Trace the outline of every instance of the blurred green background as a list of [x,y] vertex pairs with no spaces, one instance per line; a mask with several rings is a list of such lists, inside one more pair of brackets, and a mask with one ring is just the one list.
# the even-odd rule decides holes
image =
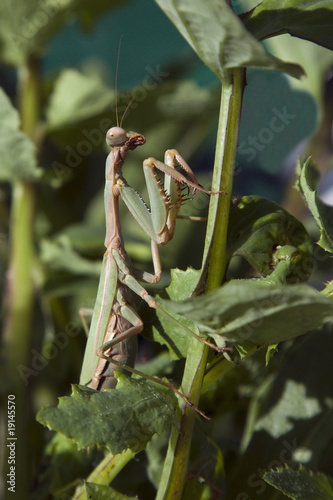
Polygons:
[[[32,452],[31,464],[38,464],[43,444],[41,436],[44,431],[35,421],[35,413],[43,404],[55,404],[59,395],[68,394],[71,383],[78,381],[85,342],[83,331],[70,339],[65,349],[59,349],[60,356],[49,359],[47,352],[70,322],[80,325],[79,307],[93,305],[96,294],[105,232],[103,197],[105,160],[108,152],[104,139],[106,121],[109,127],[116,123],[114,97],[118,49],[121,41],[117,84],[120,117],[134,95],[133,101],[124,119],[124,127],[145,134],[147,144],[128,156],[123,175],[146,199],[142,171],[142,160],[152,155],[162,160],[165,149],[176,147],[198,175],[202,184],[208,187],[213,166],[220,93],[220,82],[199,60],[153,0],[120,1],[109,11],[110,2],[101,0],[97,5],[101,13],[94,23],[89,15],[69,15],[64,25],[46,45],[40,44],[40,58],[34,54],[34,61],[39,67],[40,102],[38,163],[46,172],[44,181],[36,183],[36,216],[32,229],[38,265],[34,269],[37,284],[33,307],[33,326],[24,363],[30,367],[32,348],[47,359],[47,365],[29,380],[28,389],[19,380],[25,394],[29,392],[31,436]],[[267,49],[282,59],[296,62],[305,67],[308,77],[299,82],[279,73],[252,70],[247,72],[239,146],[233,191],[238,195],[257,194],[281,203],[313,230],[300,196],[293,188],[296,157],[311,154],[323,176],[332,168],[332,76],[333,58],[331,52],[311,43],[285,35],[267,43]],[[178,221],[175,239],[162,250],[163,285],[168,281],[170,268],[200,267],[205,229],[203,222]],[[126,248],[136,267],[151,270],[150,243],[127,210],[122,205],[121,218]],[[8,238],[12,197],[10,186],[3,182],[0,194],[0,231],[1,279],[4,287],[9,251]],[[0,83],[13,103],[17,105],[17,70],[4,63],[0,68]],[[200,192],[193,201],[184,206],[183,213],[189,215],[206,215],[209,197]],[[12,10],[23,33],[29,28],[28,20]],[[227,389],[239,386],[226,380]],[[34,11],[29,22],[36,20]],[[317,271],[314,279],[322,280]],[[140,315],[143,308],[138,299]],[[323,179],[323,189],[329,187]],[[330,265],[327,258],[323,265]],[[22,328],[30,326],[22,322]]]

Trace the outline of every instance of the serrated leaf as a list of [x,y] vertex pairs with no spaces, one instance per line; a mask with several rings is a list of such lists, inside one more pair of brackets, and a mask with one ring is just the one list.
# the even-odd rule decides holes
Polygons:
[[318,244],[325,250],[333,254],[333,207],[331,207],[322,202],[316,190],[319,178],[319,174],[316,168],[309,158],[303,165],[299,162],[297,169],[298,178],[297,187],[302,194],[308,207],[312,214],[320,230],[321,235]]
[[330,300],[322,296],[312,288],[304,284],[290,285],[272,285],[255,280],[243,281],[232,281],[212,292],[180,302],[175,302],[159,299],[161,303],[178,314],[191,319],[201,331],[207,333],[214,338],[218,345],[222,346],[225,339],[235,341],[252,341],[260,344],[275,343],[301,335],[312,329],[319,327],[325,322],[333,319],[333,305]]
[[278,3],[273,0],[264,0],[249,12],[241,16],[246,27],[254,36],[260,40],[285,33],[307,40],[309,40],[332,50],[333,50],[333,43],[331,27],[333,23],[333,1],[309,0],[288,0]]
[[[46,111],[48,131],[52,131],[62,127],[72,125],[78,122],[95,116],[109,109],[114,99],[114,91],[110,90],[97,76],[85,75],[76,70],[71,69],[67,69],[62,71],[57,80]],[[104,135],[103,140],[101,144],[104,144]]]
[[192,293],[197,281],[200,274],[200,271],[190,268],[185,271],[178,269],[171,269],[171,281],[170,285],[166,289],[170,298],[173,300],[178,301],[186,299]]
[[84,490],[89,500],[130,500],[138,497],[129,497],[118,492],[109,486],[86,482],[84,488]]
[[20,121],[18,112],[12,105],[4,91],[0,87],[0,134],[1,138],[0,147],[0,181],[31,180],[39,178],[43,171],[37,167],[36,158],[36,150],[34,145],[27,135],[20,130]]
[[277,204],[269,201],[259,196],[245,196],[235,201],[231,208],[229,224],[228,245],[228,253],[232,256],[242,256],[263,276],[270,275],[282,259],[289,261],[288,281],[304,281],[308,278],[312,265],[313,245],[311,239],[302,223]]
[[38,412],[37,419],[40,423],[69,437],[77,443],[79,448],[84,448],[94,445],[107,447],[114,454],[120,453],[124,450],[129,449],[136,453],[145,448],[147,444],[155,433],[160,434],[169,426],[176,423],[176,415],[177,399],[173,392],[159,385],[143,379],[135,380],[120,374],[118,380],[117,388],[99,392],[83,386],[77,385],[72,385],[72,395],[60,398],[58,408],[45,407]]
[[263,479],[268,483],[294,500],[333,500],[333,480],[322,473],[315,473],[307,470],[302,467],[298,471],[287,468],[280,468],[265,473]]
[[155,0],[156,2],[171,20],[192,48],[209,68],[222,80],[226,75],[229,69],[244,67],[258,67],[286,72],[298,78],[304,74],[302,68],[295,64],[286,63],[267,54],[262,46],[247,30],[225,0],[168,0]]

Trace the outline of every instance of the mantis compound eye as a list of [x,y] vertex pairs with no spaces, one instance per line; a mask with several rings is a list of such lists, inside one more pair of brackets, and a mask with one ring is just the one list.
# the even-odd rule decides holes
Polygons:
[[120,146],[124,144],[127,140],[128,139],[126,131],[122,128],[116,126],[109,129],[106,134],[106,141],[107,145],[111,147]]

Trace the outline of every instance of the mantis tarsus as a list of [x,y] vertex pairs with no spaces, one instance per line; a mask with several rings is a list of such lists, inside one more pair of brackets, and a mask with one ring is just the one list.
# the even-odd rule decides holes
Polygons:
[[[87,342],[80,380],[81,385],[87,385],[93,389],[112,388],[117,385],[112,364],[134,366],[136,353],[137,335],[143,328],[143,322],[133,307],[131,291],[135,292],[153,308],[158,309],[157,303],[141,285],[139,281],[146,283],[157,283],[161,276],[161,267],[158,250],[158,244],[164,245],[173,237],[176,218],[183,202],[192,187],[194,197],[197,190],[212,193],[201,187],[191,169],[176,150],[167,150],[163,163],[152,158],[144,159],[143,166],[150,204],[150,211],[139,194],[127,183],[122,174],[122,168],[128,151],[133,150],[146,142],[144,136],[137,133],[128,133],[119,126],[110,129],[106,135],[106,142],[112,149],[106,161],[105,205],[106,219],[106,232],[105,243],[106,251],[104,255],[97,296]],[[121,197],[136,220],[151,239],[151,244],[154,275],[133,267],[125,251],[119,217],[119,195]],[[165,174],[164,185],[159,181],[155,168]],[[176,169],[180,166],[186,176]],[[187,194],[182,192],[187,187]],[[211,344],[198,337],[202,341]]]

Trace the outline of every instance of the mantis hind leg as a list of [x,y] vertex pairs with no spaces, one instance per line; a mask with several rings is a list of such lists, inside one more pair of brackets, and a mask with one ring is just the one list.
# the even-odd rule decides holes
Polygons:
[[98,349],[96,354],[100,357],[95,373],[89,387],[97,390],[104,389],[113,389],[116,385],[117,381],[114,375],[114,364],[120,365],[123,369],[121,370],[129,376],[131,373],[128,367],[134,366],[137,352],[137,335],[143,330],[143,323],[141,319],[131,306],[127,305],[122,305],[117,313],[113,314],[110,320],[106,336],[107,341]]

